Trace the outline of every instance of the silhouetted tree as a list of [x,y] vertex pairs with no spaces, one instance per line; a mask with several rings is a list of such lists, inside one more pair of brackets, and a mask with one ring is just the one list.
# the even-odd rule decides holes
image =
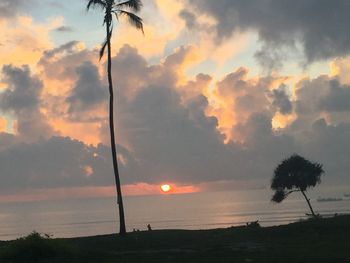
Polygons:
[[288,195],[294,192],[300,192],[304,197],[310,209],[313,216],[316,216],[310,202],[310,199],[306,196],[306,192],[308,188],[313,187],[317,184],[321,182],[321,176],[324,172],[321,164],[317,163],[313,163],[298,155],[292,155],[292,156],[284,160],[279,164],[275,170],[271,185],[271,189],[276,190],[272,198],[272,201],[279,203],[283,201]]
[[89,0],[87,6],[87,11],[92,7],[96,7],[101,8],[104,12],[104,17],[103,24],[106,29],[106,38],[102,45],[100,52],[100,60],[103,56],[107,46],[107,68],[110,100],[109,103],[109,119],[110,133],[112,156],[115,179],[117,194],[117,200],[119,209],[120,227],[120,235],[126,235],[126,230],[123,203],[117,157],[114,126],[114,97],[112,77],[111,44],[111,40],[113,29],[113,15],[119,22],[119,18],[123,16],[127,18],[130,23],[137,29],[141,30],[143,33],[143,26],[142,19],[138,16],[134,14],[141,10],[142,4],[141,0],[129,0],[125,1],[115,0]]

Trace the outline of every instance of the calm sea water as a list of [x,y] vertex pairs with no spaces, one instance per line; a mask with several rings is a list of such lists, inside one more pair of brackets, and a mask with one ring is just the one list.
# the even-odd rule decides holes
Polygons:
[[[135,229],[145,230],[147,224],[151,224],[153,229],[204,229],[234,226],[257,220],[264,226],[290,223],[306,217],[305,213],[309,212],[305,201],[297,194],[293,194],[281,204],[274,204],[269,201],[272,193],[268,190],[250,190],[248,191],[212,192],[178,195],[169,195],[129,197],[125,197],[126,219],[128,231]],[[86,199],[0,204],[0,240],[14,239],[27,234],[34,230],[43,233],[48,233],[56,237],[70,237],[106,234],[118,232],[117,211],[114,197],[101,199]],[[350,214],[350,198],[346,198],[342,201],[336,202],[316,202],[317,197],[343,197],[343,193],[350,193],[350,187],[330,187],[309,192],[315,210],[322,214]]]

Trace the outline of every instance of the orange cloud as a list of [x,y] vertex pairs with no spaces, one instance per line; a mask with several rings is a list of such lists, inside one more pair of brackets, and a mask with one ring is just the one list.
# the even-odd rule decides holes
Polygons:
[[90,166],[88,165],[84,167],[85,176],[88,177],[92,176],[94,172],[94,169]]
[[[156,5],[158,10],[149,10],[145,8],[145,12],[149,14],[147,16],[147,21],[144,21],[144,34],[128,25],[127,21],[121,21],[113,37],[113,53],[117,53],[120,48],[126,44],[128,44],[138,49],[143,56],[148,57],[162,56],[168,43],[178,38],[182,30],[185,26],[183,21],[177,16],[183,6],[180,2],[169,0],[157,0]],[[157,12],[156,16],[153,14]]]
[[115,33],[113,37],[113,46],[112,46],[114,55],[118,50],[126,44],[128,44],[138,49],[143,56],[148,57],[160,56],[163,54],[165,47],[169,41],[174,40],[177,36],[177,31],[169,32],[162,32],[154,26],[148,25],[144,25],[144,29],[145,33],[144,35],[139,31],[130,27],[129,25],[121,24],[118,28],[118,32]]
[[179,2],[181,1],[165,0],[157,0],[155,1],[158,9],[162,15],[171,19],[172,18],[177,18],[179,13],[183,8],[183,3]]
[[99,123],[85,123],[73,122],[69,122],[63,119],[50,119],[50,124],[53,128],[53,129],[57,131],[64,136],[68,136],[72,138],[77,140],[82,141],[87,144],[97,145],[101,143],[100,134],[100,128],[101,128]]
[[347,58],[338,58],[331,62],[330,66],[331,76],[337,76],[342,84],[350,84],[350,57],[345,57]]
[[[246,122],[252,113],[267,111],[270,104],[267,95],[268,92],[289,80],[289,77],[278,76],[278,75],[269,77],[249,76],[249,70],[242,67],[226,76],[222,80],[217,82],[214,88],[210,89],[207,94],[209,102],[209,106],[206,112],[208,116],[214,116],[218,119],[219,125],[219,130],[226,135],[226,142],[232,139],[243,142],[245,139],[235,132],[235,126]],[[290,116],[286,119],[282,119],[282,116],[277,116],[275,120],[276,127],[282,127],[287,124],[287,121],[293,120]]]
[[0,60],[2,65],[8,64],[19,65],[27,64],[33,67],[37,63],[41,56],[43,51],[53,46],[53,45],[49,38],[49,31],[59,25],[61,21],[54,19],[45,24],[34,23],[31,17],[22,16],[15,19],[15,21],[11,20],[0,20],[0,28],[1,32],[0,39]]
[[40,111],[45,115],[49,123],[56,132],[61,135],[70,137],[88,144],[96,145],[101,142],[100,131],[102,125],[101,121],[107,117],[107,106],[96,105],[83,113],[68,114],[69,106],[67,99],[69,97],[79,78],[78,68],[87,61],[97,67],[99,72],[103,66],[103,63],[98,63],[98,53],[94,50],[87,50],[83,42],[70,42],[61,46],[50,49],[42,55],[38,64],[38,74],[43,82],[44,88],[41,97],[43,103]]
[[[171,55],[166,59],[171,63],[166,63],[165,66],[168,71],[169,69],[173,71],[172,73],[177,75],[177,86],[187,85],[188,77],[186,74],[186,70],[195,63],[200,61],[199,55],[198,53],[198,49],[193,46],[187,46],[185,47],[181,47],[175,50],[173,55]],[[173,60],[172,62],[172,57],[176,57],[174,56],[181,58],[178,62],[178,58]]]
[[296,120],[297,116],[296,114],[287,115],[283,115],[278,112],[277,112],[275,116],[273,117],[272,122],[272,127],[275,129],[281,129],[285,128],[291,123]]
[[5,132],[7,129],[7,123],[6,119],[0,117],[0,132]]

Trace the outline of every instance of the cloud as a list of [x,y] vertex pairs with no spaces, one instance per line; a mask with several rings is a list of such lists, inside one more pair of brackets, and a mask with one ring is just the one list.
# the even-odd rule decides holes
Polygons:
[[[201,14],[203,12],[215,18],[217,22],[216,30],[218,39],[224,39],[230,37],[233,33],[253,30],[257,32],[263,45],[263,50],[266,49],[270,51],[286,47],[294,50],[296,46],[300,45],[305,55],[306,59],[309,63],[321,60],[342,56],[349,54],[350,48],[350,35],[347,28],[350,21],[349,15],[350,7],[347,0],[330,1],[326,0],[311,0],[307,1],[299,0],[292,2],[288,0],[270,0],[266,1],[256,0],[249,1],[229,0],[221,0],[217,1],[205,0],[186,0],[196,12]],[[268,54],[265,50],[262,54]]]
[[6,119],[0,117],[0,132],[3,132],[7,130],[7,123]]
[[346,85],[341,85],[338,80],[331,80],[329,83],[330,87],[329,88],[328,94],[324,97],[320,103],[321,103],[320,107],[328,112],[350,112],[350,107],[349,103],[350,99],[350,86]]
[[196,75],[194,80],[188,80],[184,85],[180,85],[176,88],[181,94],[182,97],[186,100],[188,100],[209,92],[210,86],[211,82],[212,84],[213,77],[209,75],[200,73]]
[[214,104],[218,104],[215,109],[212,109],[213,114],[219,119],[219,126],[228,137],[228,138],[240,141],[244,140],[244,133],[235,130],[236,125],[247,121],[252,114],[257,113],[264,113],[274,117],[275,111],[271,105],[269,97],[272,89],[284,82],[285,77],[249,77],[249,69],[241,67],[235,71],[224,76],[223,79],[217,82],[214,92]]
[[[79,76],[77,69],[83,64],[87,62],[91,63],[97,61],[95,56],[97,53],[93,51],[86,49],[84,43],[77,41],[71,41],[66,43],[52,49],[48,49],[44,51],[38,63],[38,67],[41,69],[44,81],[47,82],[45,86],[46,89],[56,94],[58,93],[62,95],[63,92],[68,92],[72,85],[78,80]],[[55,86],[59,85],[59,87]]]
[[324,75],[313,79],[305,79],[299,82],[296,86],[296,91],[295,91],[297,99],[293,102],[296,113],[298,117],[292,124],[291,127],[298,130],[303,130],[307,127],[309,127],[317,120],[322,118],[326,120],[328,124],[337,125],[341,123],[346,123],[350,121],[349,114],[350,109],[347,102],[349,101],[350,97],[349,86],[340,84],[337,78]]
[[349,75],[350,69],[350,61],[349,57],[344,57],[342,58],[341,57],[334,59],[331,63],[331,72],[332,76],[337,76],[337,77],[342,84],[350,84],[350,79]]
[[[260,166],[266,165],[263,176],[267,176],[275,163],[274,158],[284,152],[283,156],[293,152],[293,139],[286,136],[275,136],[271,124],[271,118],[273,114],[268,96],[270,89],[278,84],[281,80],[272,78],[248,79],[248,71],[242,68],[224,78],[217,86],[220,97],[223,101],[230,100],[234,103],[226,110],[232,112],[236,110],[241,129],[249,132],[249,140],[255,143],[242,145],[232,141],[225,145],[225,137],[218,129],[220,119],[207,113],[209,106],[209,98],[202,94],[213,77],[199,73],[196,79],[187,81],[184,85],[179,83],[183,66],[191,49],[185,48],[179,48],[160,64],[151,66],[138,54],[136,49],[126,46],[113,59],[113,65],[116,65],[115,78],[118,94],[117,105],[118,141],[126,145],[138,163],[135,171],[140,181],[148,183],[155,183],[172,180],[184,183],[198,183],[202,181],[230,180],[240,178],[252,178],[257,175],[257,171],[261,171]],[[271,147],[274,154],[268,155],[255,151],[254,147],[265,149]],[[250,164],[260,156],[266,156],[265,160],[255,162],[260,169],[254,170],[255,166]],[[258,112],[266,111],[261,121],[252,117]],[[280,147],[267,146],[266,140],[273,145],[282,145]],[[265,127],[265,133],[258,132],[261,127]],[[128,99],[122,99],[126,92]],[[133,92],[130,96],[128,86]],[[134,68],[127,72],[126,68]],[[193,92],[186,92],[187,88]],[[247,122],[251,117],[253,121]],[[241,132],[246,136],[247,132]],[[244,158],[250,161],[245,162]]]
[[63,53],[66,54],[73,54],[79,47],[78,48],[79,42],[77,41],[71,41],[51,50],[46,50],[42,58],[42,61],[45,61],[49,59],[53,58],[57,55],[59,55]]
[[37,64],[44,70],[46,77],[50,79],[54,79],[62,81],[67,80],[76,80],[77,77],[76,72],[76,68],[82,63],[89,61],[93,61],[95,53],[86,49],[83,43],[76,41],[71,41],[58,47],[51,49],[45,51]]
[[[2,180],[1,189],[11,188],[16,189],[54,188],[59,187],[70,187],[84,185],[105,185],[112,184],[113,177],[109,178],[108,173],[110,174],[111,170],[107,162],[108,158],[100,154],[104,152],[103,147],[97,148],[87,146],[80,142],[69,139],[71,138],[53,137],[47,140],[43,139],[33,143],[20,143],[0,152],[0,166],[2,167],[1,180]],[[85,168],[90,166],[93,171],[98,170],[100,174],[88,174]]]
[[94,49],[91,50],[86,48],[83,43],[76,41],[71,41],[55,48],[46,50],[42,55],[38,64],[38,68],[44,84],[42,99],[44,107],[48,117],[50,125],[61,134],[96,145],[101,142],[99,134],[99,130],[102,122],[107,118],[107,101],[104,101],[107,90],[107,85],[104,78],[100,73],[100,69],[104,66],[98,64],[98,51]]
[[123,98],[129,98],[135,95],[146,83],[150,81],[149,75],[151,75],[152,67],[149,66],[145,58],[140,55],[137,49],[132,47],[128,45],[124,45],[119,51],[116,56],[112,58],[113,68],[114,84],[120,97],[122,95],[121,101],[123,101]]
[[270,48],[269,46],[264,46],[261,50],[257,51],[254,56],[259,64],[266,70],[270,71],[268,72],[273,72],[274,70],[278,70],[282,68],[284,63],[282,62],[286,60],[286,57],[282,51],[278,49],[274,48]]
[[279,133],[273,130],[271,116],[265,113],[256,112],[250,115],[246,122],[237,124],[234,129],[239,134],[244,134],[245,140],[243,144],[239,144],[231,142],[231,146],[235,145],[234,149],[241,148],[242,150],[242,155],[241,159],[242,165],[241,171],[245,174],[244,179],[251,178],[259,179],[266,178],[265,180],[271,177],[273,170],[280,160],[296,152],[300,152],[302,150],[293,136],[294,135],[283,133]]
[[[119,135],[123,133],[121,141],[126,143],[137,163],[135,175],[140,181],[151,183],[173,180],[187,184],[194,184],[204,181],[214,181],[240,179],[246,180],[254,178],[269,179],[276,164],[284,157],[296,152],[312,157],[312,148],[308,149],[303,146],[305,138],[287,128],[276,132],[272,126],[272,119],[276,113],[291,114],[298,105],[308,103],[310,97],[302,94],[300,82],[296,94],[298,100],[292,101],[284,84],[286,77],[249,77],[247,69],[241,68],[224,77],[222,81],[217,82],[214,94],[222,103],[220,109],[234,114],[234,122],[227,126],[233,131],[233,139],[244,138],[243,142],[229,140],[225,145],[225,137],[218,129],[220,122],[225,121],[220,114],[208,114],[209,102],[211,94],[205,95],[201,94],[212,77],[203,75],[198,76],[196,81],[187,81],[186,87],[198,87],[194,84],[199,82],[198,92],[188,96],[178,81],[182,74],[176,74],[186,60],[185,49],[179,49],[172,55],[165,59],[162,64],[150,66],[137,54],[137,50],[129,47],[124,47],[114,59],[114,63],[118,66],[135,64],[135,71],[121,74],[116,83],[121,93],[130,84],[126,79],[137,79],[132,84],[133,95],[118,104]],[[312,125],[317,118],[315,114],[309,125],[303,127],[303,131],[312,134]],[[310,96],[317,91],[305,89]],[[308,112],[300,113],[301,118]],[[315,90],[319,83],[314,83]],[[310,142],[311,137],[305,139]]]
[[[140,14],[140,16],[144,18],[144,34],[132,26],[123,17],[118,23],[118,28],[113,35],[113,40],[112,53],[116,54],[120,48],[127,44],[129,44],[138,49],[138,52],[147,58],[156,59],[160,58],[167,52],[171,50],[174,46],[169,47],[169,43],[176,41],[178,41],[181,36],[182,30],[184,28],[184,24],[177,15],[177,11],[181,8],[181,2],[164,0],[162,1],[155,0],[153,1],[149,1],[144,6]],[[101,26],[103,21],[103,13],[100,13],[101,21]],[[99,42],[104,42],[102,36]],[[103,26],[100,32],[104,32]]]
[[32,5],[36,1],[32,0],[2,0],[0,3],[0,19],[3,18],[8,18],[16,16],[19,12],[24,10]]
[[349,154],[350,144],[348,139],[347,139],[350,134],[350,126],[349,122],[345,123],[340,123],[336,125],[330,125],[322,118],[315,121],[305,138],[301,141],[305,155],[324,164],[324,168],[329,181],[337,182],[343,184],[349,183],[349,176],[348,172],[350,167],[349,160]]
[[272,105],[276,107],[280,113],[284,115],[291,114],[293,109],[293,105],[292,104],[291,99],[287,92],[287,87],[286,85],[282,85],[277,89],[272,90],[271,98],[273,99]]
[[74,30],[72,27],[68,26],[61,26],[54,29],[56,32],[66,33],[69,32],[73,32]]
[[164,60],[158,64],[150,65],[143,56],[139,54],[138,50],[128,45],[126,45],[121,48],[116,56],[112,59],[113,65],[114,85],[118,93],[119,98],[121,97],[120,103],[123,103],[123,99],[126,98],[130,99],[136,95],[139,91],[148,86],[163,86],[183,89],[184,88],[178,86],[184,82],[185,86],[188,82],[184,78],[184,71],[188,62],[193,55],[193,48],[190,46],[182,46],[178,48],[170,55],[164,58]]
[[12,65],[8,65],[3,67],[2,72],[4,76],[3,81],[8,84],[8,88],[1,95],[1,108],[6,111],[12,110],[17,111],[24,111],[28,109],[34,109],[38,107],[39,103],[39,99],[40,93],[42,89],[42,84],[39,79],[34,77],[32,78],[30,74],[30,70],[28,66],[24,66],[21,68],[13,67]]
[[12,64],[18,66],[27,64],[34,68],[42,55],[42,52],[47,49],[52,47],[52,43],[49,37],[49,33],[53,27],[57,27],[59,21],[54,19],[46,21],[45,23],[34,22],[32,18],[25,16],[16,16],[15,18],[11,19],[0,20],[0,29],[2,33],[0,36],[0,67],[7,64]]
[[180,17],[185,20],[187,28],[192,29],[193,29],[199,26],[197,24],[196,16],[195,14],[187,10],[181,10],[181,12],[179,14]]
[[[202,97],[193,102],[187,106],[182,106],[180,98],[176,91],[166,87],[149,87],[142,90],[128,106],[129,118],[124,118],[122,124],[127,130],[130,137],[129,142],[137,160],[144,164],[143,172],[140,171],[140,176],[147,182],[151,182],[168,181],[175,178],[176,181],[189,182],[204,180],[210,180],[212,174],[215,172],[217,177],[225,177],[228,175],[224,172],[230,164],[229,156],[223,153],[228,153],[223,143],[221,134],[216,130],[217,120],[214,118],[207,118],[203,111],[207,104],[206,98]],[[209,144],[211,151],[206,151]],[[203,167],[203,163],[208,164]],[[200,106],[199,110],[196,106]]]
[[18,141],[15,135],[6,133],[7,132],[0,132],[0,151],[2,151],[9,148],[13,145],[18,142]]
[[41,98],[40,98],[43,87],[42,83],[36,76],[32,76],[28,66],[16,67],[8,65],[3,67],[2,71],[3,77],[3,81],[7,87],[0,95],[0,110],[12,114],[16,119],[18,134],[28,139],[33,139],[42,136],[50,136],[53,132],[51,128],[48,124],[45,116],[40,111],[41,102]]
[[[192,47],[181,47],[157,64],[150,64],[136,49],[126,45],[113,58],[113,73],[116,90],[116,112],[118,156],[123,184],[141,184],[154,185],[171,181],[179,185],[200,185],[207,182],[259,180],[268,184],[277,162],[293,153],[299,153],[313,160],[323,162],[332,180],[347,178],[349,144],[343,141],[350,133],[349,120],[339,114],[349,115],[348,109],[339,101],[341,97],[346,97],[348,87],[329,76],[321,76],[315,79],[305,79],[298,83],[292,100],[287,87],[283,84],[287,78],[280,76],[268,77],[250,76],[247,68],[239,68],[217,81],[210,75],[200,74],[189,80],[183,73],[193,52]],[[20,127],[26,117],[31,125],[14,135],[0,133],[0,153],[1,179],[4,183],[3,189],[18,191],[26,189],[78,187],[101,187],[113,185],[113,176],[110,155],[107,115],[105,99],[106,93],[106,79],[92,59],[98,53],[87,49],[75,41],[44,53],[37,74],[32,74],[28,66],[19,67],[5,66],[3,74],[6,89],[0,95],[2,111],[11,112]],[[275,130],[271,124],[276,113],[295,114],[297,119],[287,128]],[[47,86],[48,80],[59,83],[58,87]],[[87,139],[89,135],[94,137],[94,145]],[[221,130],[221,125],[225,125],[226,130]]]
[[83,114],[84,111],[92,109],[96,106],[100,106],[101,103],[107,103],[107,87],[102,84],[98,71],[97,67],[90,62],[85,62],[76,69],[77,73],[79,77],[75,85],[71,91],[70,96],[66,100],[69,105],[68,113],[72,113],[76,112],[79,114]]

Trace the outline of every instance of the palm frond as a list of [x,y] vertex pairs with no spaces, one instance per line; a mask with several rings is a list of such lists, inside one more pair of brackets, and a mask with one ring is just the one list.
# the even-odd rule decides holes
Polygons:
[[116,9],[120,10],[121,9],[127,8],[134,12],[139,12],[142,6],[143,6],[141,0],[129,0],[127,1],[121,2],[117,4],[115,4]]
[[117,17],[118,17],[118,14],[126,16],[128,19],[130,24],[134,26],[135,26],[135,28],[142,31],[142,33],[144,33],[143,24],[143,19],[138,16],[130,12],[123,10],[118,10],[118,13],[116,12],[114,12]]
[[91,7],[95,7],[97,6],[103,8],[105,8],[106,4],[104,1],[100,0],[89,0],[89,1],[86,8],[88,9],[86,10],[90,10]]
[[108,42],[107,39],[107,37],[102,44],[101,48],[99,52],[99,59],[101,60],[103,58],[105,50],[106,47]]

